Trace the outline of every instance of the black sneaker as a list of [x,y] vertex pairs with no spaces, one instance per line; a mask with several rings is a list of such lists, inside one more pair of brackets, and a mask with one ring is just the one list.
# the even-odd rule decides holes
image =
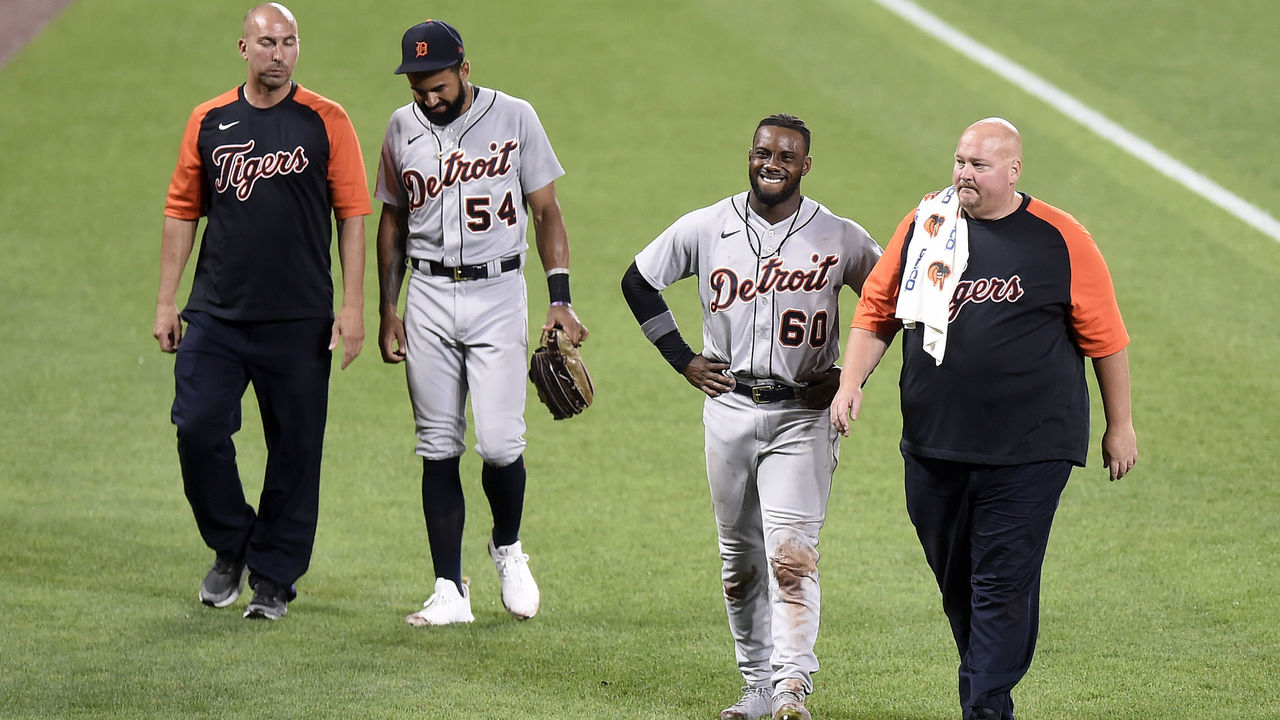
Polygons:
[[226,607],[234,603],[239,596],[248,571],[244,562],[234,563],[217,558],[203,580],[199,592],[199,598],[201,602],[211,607],[220,608]]
[[263,579],[257,581],[254,588],[254,594],[244,613],[243,618],[276,620],[281,618],[287,613],[287,602],[293,597],[288,588],[283,588],[268,580]]

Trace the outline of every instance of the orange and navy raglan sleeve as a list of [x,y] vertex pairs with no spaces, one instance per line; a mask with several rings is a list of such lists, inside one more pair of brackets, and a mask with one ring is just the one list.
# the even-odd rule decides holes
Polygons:
[[197,220],[205,213],[205,175],[198,147],[199,132],[205,118],[213,105],[206,103],[194,109],[188,121],[182,140],[175,169],[173,173],[167,195],[164,215],[179,220]]
[[1118,306],[1110,273],[1101,252],[1089,232],[1072,215],[1034,199],[1028,207],[1028,211],[1052,224],[1062,235],[1068,252],[1070,267],[1070,299],[1069,318],[1077,343],[1085,355],[1092,358],[1106,357],[1124,349],[1130,340]]
[[903,218],[876,264],[864,282],[850,327],[867,330],[877,334],[892,334],[901,329],[902,322],[895,317],[902,270],[902,258],[907,236],[913,225],[916,211],[914,209]]
[[330,144],[330,155],[328,169],[328,179],[335,216],[339,220],[371,214],[372,210],[362,152],[355,130],[345,110],[337,103],[320,98],[323,102],[316,109],[323,118]]

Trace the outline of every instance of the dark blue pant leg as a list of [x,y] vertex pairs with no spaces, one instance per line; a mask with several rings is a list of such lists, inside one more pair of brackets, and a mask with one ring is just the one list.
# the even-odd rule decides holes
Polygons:
[[908,511],[939,586],[961,660],[958,677],[961,705],[967,719],[974,708],[990,708],[1005,720],[1014,717],[1010,691],[1030,667],[1038,629],[1038,605],[1041,568],[1054,512],[1072,466],[1067,462],[1053,462],[1004,467],[976,466],[904,454]]
[[287,588],[308,570],[316,531],[323,443],[326,424],[331,354],[327,348],[333,321],[324,319],[252,324],[250,343],[249,377],[258,400],[268,453],[257,517],[245,556],[253,575],[267,578]]
[[[904,453],[905,489],[907,510],[941,593],[944,613],[949,621],[959,656],[963,664],[969,648],[972,589],[970,583],[971,572],[969,546],[971,529],[969,505],[969,466]],[[967,678],[962,664],[959,691],[962,706],[966,705],[970,695]]]
[[969,650],[965,662],[971,694],[969,707],[995,709],[1006,720],[1013,719],[1012,688],[1022,679],[1031,664],[1038,634],[1040,584],[1043,562],[1054,515],[1073,466],[1066,461],[1055,461],[1005,467],[990,467],[977,471],[971,503],[973,531],[971,541],[973,604]]
[[202,313],[183,314],[188,323],[175,358],[175,397],[170,418],[177,428],[177,445],[185,492],[203,540],[219,557],[232,562],[241,562],[255,520],[254,509],[246,503],[236,463],[236,452],[231,436],[239,430],[241,422],[241,400],[248,381],[244,363],[239,351],[240,342],[236,328]]

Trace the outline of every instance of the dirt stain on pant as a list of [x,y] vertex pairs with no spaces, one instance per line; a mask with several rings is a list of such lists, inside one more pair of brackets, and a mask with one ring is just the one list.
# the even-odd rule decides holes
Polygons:
[[804,597],[804,581],[811,578],[816,581],[818,554],[815,548],[805,543],[799,537],[787,537],[778,547],[770,560],[772,571],[774,573],[782,600],[792,602],[802,601]]

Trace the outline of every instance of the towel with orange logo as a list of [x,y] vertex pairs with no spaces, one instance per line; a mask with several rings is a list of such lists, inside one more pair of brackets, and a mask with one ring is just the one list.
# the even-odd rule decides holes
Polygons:
[[967,263],[969,254],[967,224],[961,212],[955,188],[950,187],[927,194],[919,204],[904,263],[895,316],[903,321],[904,328],[915,328],[917,324],[923,325],[923,347],[941,365],[945,353],[950,301]]

